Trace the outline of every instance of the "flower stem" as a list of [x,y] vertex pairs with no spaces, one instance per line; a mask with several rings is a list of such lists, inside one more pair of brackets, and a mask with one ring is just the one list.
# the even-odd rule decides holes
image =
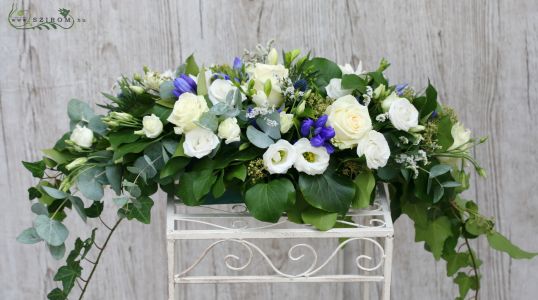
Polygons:
[[111,237],[115,231],[116,229],[123,219],[124,218],[120,218],[114,225],[110,230],[106,239],[103,245],[99,250],[99,253],[97,257],[90,273],[87,279],[82,281],[86,282],[85,283],[79,298],[79,300],[83,299],[83,297],[85,293],[93,275],[100,261],[100,259]]
[[476,287],[474,300],[478,300],[479,292],[480,289],[479,284],[479,276],[478,269],[475,258],[469,243],[468,238],[464,236],[465,243],[468,249],[471,259],[473,270],[475,275]]

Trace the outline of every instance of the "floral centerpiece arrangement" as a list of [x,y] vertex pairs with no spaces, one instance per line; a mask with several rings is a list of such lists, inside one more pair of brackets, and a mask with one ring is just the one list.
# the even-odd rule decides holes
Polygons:
[[[73,100],[67,105],[71,128],[51,149],[45,149],[42,161],[22,163],[40,181],[28,190],[35,218],[32,226],[21,233],[17,239],[23,243],[44,242],[54,257],[60,259],[65,255],[68,230],[62,222],[70,211],[75,211],[82,219],[99,218],[103,210],[104,187],[110,187],[117,196],[112,200],[118,207],[118,222],[108,227],[106,242],[102,246],[95,242],[96,229],[85,239],[77,238],[63,265],[53,279],[62,283],[48,294],[49,299],[66,299],[76,284],[80,285],[82,298],[108,240],[123,219],[150,223],[151,197],[159,188],[189,206],[235,201],[244,202],[252,216],[262,221],[275,222],[285,213],[290,221],[312,225],[320,230],[330,230],[338,219],[345,219],[348,209],[368,207],[373,200],[376,183],[388,183],[393,220],[404,213],[415,222],[416,242],[423,241],[436,260],[442,259],[447,262],[447,273],[459,287],[459,299],[464,299],[470,290],[479,291],[479,261],[468,240],[485,235],[491,247],[515,258],[532,258],[537,254],[522,251],[494,229],[494,221],[480,214],[476,203],[460,196],[469,186],[469,166],[484,178],[485,172],[470,154],[470,148],[487,140],[474,138],[458,119],[454,111],[438,102],[436,89],[431,85],[419,93],[406,84],[391,85],[382,73],[390,66],[384,59],[374,71],[363,70],[361,64],[355,69],[348,64],[342,67],[324,57],[301,56],[299,49],[278,54],[270,45],[249,51],[229,65],[198,66],[191,55],[177,70],[160,73],[144,67],[144,73],[118,79],[113,95],[103,94],[110,102],[101,106],[107,110],[106,115],[98,115],[84,102]],[[87,256],[93,246],[98,250],[98,257],[91,261]],[[89,275],[83,275],[83,262],[90,266]]]

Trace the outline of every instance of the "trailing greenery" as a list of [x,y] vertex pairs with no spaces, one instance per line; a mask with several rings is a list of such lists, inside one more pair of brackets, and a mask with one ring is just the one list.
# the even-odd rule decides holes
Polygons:
[[[28,191],[32,212],[36,215],[33,224],[18,236],[18,242],[29,244],[43,242],[57,260],[64,258],[69,231],[63,221],[72,210],[85,222],[90,218],[100,218],[104,208],[105,189],[110,188],[116,195],[112,200],[117,207],[117,220],[113,226],[103,223],[106,229],[104,245],[98,245],[95,238],[102,232],[93,227],[86,238],[78,237],[54,278],[60,285],[49,293],[48,299],[66,299],[76,285],[80,286],[82,299],[109,240],[122,220],[135,220],[147,224],[151,222],[152,195],[160,189],[190,206],[215,203],[244,202],[253,216],[262,221],[277,222],[285,212],[291,221],[311,225],[320,230],[329,230],[346,218],[349,208],[365,208],[374,201],[376,183],[385,183],[389,186],[391,213],[395,221],[404,213],[415,223],[415,242],[424,242],[424,247],[437,260],[446,260],[447,274],[459,288],[459,299],[464,299],[471,290],[478,297],[481,262],[468,241],[484,236],[492,248],[518,259],[529,259],[537,255],[520,249],[494,229],[494,220],[480,214],[477,204],[461,195],[469,187],[470,167],[485,178],[485,172],[470,154],[471,147],[486,142],[485,138],[473,138],[451,109],[439,104],[436,90],[430,83],[424,91],[417,92],[406,85],[391,85],[383,73],[389,65],[384,59],[375,71],[370,72],[339,65],[325,58],[301,56],[299,49],[283,53],[283,64],[279,66],[277,52],[268,45],[235,60],[233,66],[217,65],[209,69],[197,65],[192,55],[176,71],[160,73],[144,68],[144,73],[122,78],[118,81],[114,95],[103,94],[109,101],[99,106],[107,110],[105,115],[97,115],[86,102],[72,99],[69,103],[70,131],[63,135],[52,148],[43,150],[43,160],[22,163],[38,181]],[[92,249],[98,253],[94,261],[88,255]],[[89,275],[83,276],[83,269],[89,266]]]

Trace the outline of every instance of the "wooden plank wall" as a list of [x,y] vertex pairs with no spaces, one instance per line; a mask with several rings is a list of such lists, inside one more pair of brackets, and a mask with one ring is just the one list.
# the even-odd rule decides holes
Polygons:
[[[11,0],[2,0],[0,6],[0,107],[0,204],[0,299],[44,299],[47,291],[54,287],[53,272],[58,265],[42,246],[26,246],[15,243],[16,235],[33,222],[25,190],[34,181],[20,164],[20,160],[37,160],[40,156],[39,149],[50,147],[68,127],[66,105],[70,98],[77,97],[95,104],[105,101],[99,92],[108,90],[119,75],[140,71],[143,64],[161,71],[173,67],[194,51],[201,63],[229,62],[244,49],[272,38],[277,39],[277,47],[312,49],[314,54],[332,58],[340,63],[363,61],[366,67],[375,68],[380,58],[385,57],[393,63],[388,73],[395,83],[408,82],[417,88],[424,87],[429,79],[437,86],[442,101],[456,108],[463,122],[477,134],[491,136],[488,143],[476,149],[475,153],[489,173],[488,179],[473,179],[473,188],[467,196],[478,201],[485,213],[501,220],[497,227],[514,241],[528,249],[538,250],[538,197],[536,191],[538,179],[538,118],[538,2],[534,0],[511,1],[507,0],[442,1],[414,0],[359,1],[311,0],[279,1],[275,0],[139,1],[24,1],[24,5],[32,11],[54,16],[59,7],[71,9],[73,15],[85,18],[86,22],[64,31],[19,31],[9,27],[5,20],[11,6]],[[156,199],[151,225],[123,224],[107,251],[86,299],[166,299],[166,258],[164,232],[165,198]],[[446,277],[444,263],[437,263],[414,242],[413,228],[408,219],[397,221],[392,299],[447,299],[455,297],[457,291]],[[538,261],[516,261],[489,249],[483,240],[478,243],[479,254],[484,262],[482,300],[534,299],[538,293]],[[357,289],[335,285],[290,286],[261,285],[207,286],[190,287],[181,292],[182,299],[344,299],[361,298]],[[77,232],[84,232],[89,226],[72,217],[69,222]],[[194,248],[185,247],[180,255],[185,258],[194,257]],[[282,244],[268,243],[274,255]],[[105,217],[111,221],[115,217],[111,214]]]

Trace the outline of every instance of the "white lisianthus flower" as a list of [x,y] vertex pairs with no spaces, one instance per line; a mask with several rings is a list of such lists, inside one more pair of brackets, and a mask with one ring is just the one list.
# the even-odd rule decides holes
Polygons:
[[[247,69],[252,81],[253,79],[255,82],[254,87],[257,91],[257,94],[253,97],[255,103],[259,106],[274,107],[279,107],[283,100],[282,93],[279,80],[287,78],[289,74],[289,70],[282,65],[273,65],[256,63],[252,68]],[[264,86],[267,80],[270,80],[271,84],[271,91],[267,97],[264,92]],[[257,97],[257,102],[254,98]]]
[[290,130],[293,125],[293,119],[294,115],[283,112],[281,112],[280,115],[280,132],[284,134],[288,132]]
[[297,155],[294,147],[287,141],[282,139],[269,146],[265,153],[263,155],[263,162],[265,167],[270,174],[283,174],[287,172],[292,166],[296,160]]
[[80,147],[83,147],[88,148],[92,146],[93,142],[94,135],[92,130],[84,126],[76,125],[75,130],[74,128],[70,136],[70,140]]
[[418,120],[419,112],[407,99],[403,98],[398,99],[393,101],[388,111],[389,117],[394,127],[399,130],[408,131],[413,128],[418,126]]
[[240,141],[240,135],[241,131],[236,118],[234,117],[232,118],[228,118],[223,121],[219,124],[218,131],[218,135],[221,139],[225,139],[225,143],[228,144],[234,142]]
[[385,112],[388,112],[392,104],[397,100],[406,98],[399,97],[395,92],[392,92],[388,97],[384,99],[381,103],[382,110]]
[[468,144],[471,138],[471,133],[470,129],[466,129],[460,122],[458,122],[452,126],[451,131],[451,135],[453,139],[454,140],[452,145],[448,148],[448,151],[457,149],[462,150],[466,150],[469,148],[469,144]]
[[189,131],[197,127],[197,126],[194,122],[199,120],[200,116],[205,112],[209,110],[206,102],[203,96],[198,96],[191,93],[184,93],[179,96],[177,101],[175,102],[173,110],[171,114],[166,121],[168,121],[176,126],[174,130],[176,134],[181,134]]
[[364,155],[366,159],[367,166],[371,169],[377,169],[386,165],[388,160],[390,156],[390,149],[388,144],[383,134],[371,129],[359,143],[357,147],[357,155],[360,157]]
[[142,83],[146,88],[155,90],[159,90],[161,83],[163,82],[162,77],[160,74],[152,71],[147,71],[144,75],[142,79]]
[[153,114],[149,116],[144,116],[142,122],[143,126],[142,130],[136,131],[133,133],[137,134],[144,135],[149,138],[155,138],[159,136],[162,132],[163,130],[163,124],[160,119],[155,115]]
[[341,85],[342,79],[338,78],[333,78],[325,88],[326,92],[329,97],[333,99],[337,99],[347,95],[351,95],[352,91],[353,90],[343,89]]
[[185,133],[185,139],[183,144],[183,148],[184,152],[187,156],[192,157],[201,158],[209,154],[219,145],[220,141],[217,135],[216,135],[210,130],[200,127],[196,127]]
[[328,116],[327,124],[335,129],[335,136],[333,140],[334,145],[341,149],[346,149],[354,147],[364,135],[372,129],[372,122],[369,115],[367,107],[361,105],[352,95],[347,95],[336,100],[327,108],[325,112]]
[[294,164],[295,169],[300,172],[303,172],[309,175],[316,175],[323,174],[329,165],[330,155],[324,147],[315,147],[311,145],[310,141],[306,138],[300,138],[294,145],[295,150],[297,154],[297,157]]
[[[237,89],[230,80],[216,79],[210,84],[208,91],[208,96],[212,103],[214,105],[218,103],[225,103],[228,93]],[[242,100],[243,102],[246,98],[246,95],[241,94]]]
[[359,61],[359,63],[355,71],[352,66],[350,64],[346,64],[343,66],[339,65],[339,67],[343,75],[351,74],[360,75],[364,73],[362,65],[362,61]]

